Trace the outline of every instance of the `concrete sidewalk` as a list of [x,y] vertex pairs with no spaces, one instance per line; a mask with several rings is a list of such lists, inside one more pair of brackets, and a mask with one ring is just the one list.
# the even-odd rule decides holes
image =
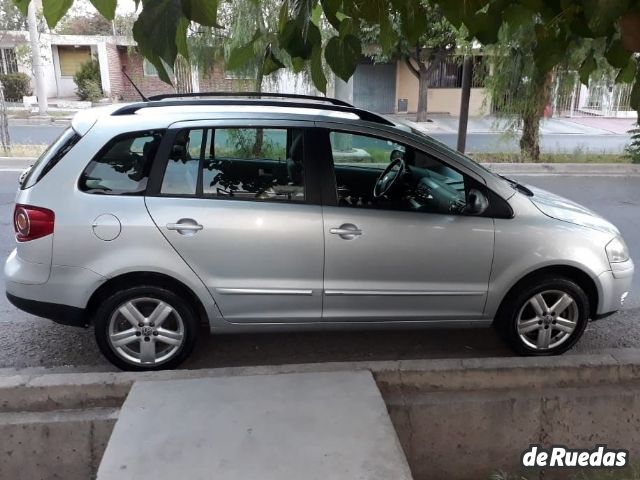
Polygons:
[[[540,133],[542,135],[623,135],[628,136],[628,130],[632,129],[636,123],[636,119],[618,118],[588,117],[561,118],[557,117],[542,119]],[[429,122],[415,122],[415,114],[390,115],[411,122],[417,128],[428,133],[458,133],[459,117],[443,114],[433,114],[429,116]],[[494,116],[469,117],[467,133],[483,133],[500,134],[507,131],[508,121]]]

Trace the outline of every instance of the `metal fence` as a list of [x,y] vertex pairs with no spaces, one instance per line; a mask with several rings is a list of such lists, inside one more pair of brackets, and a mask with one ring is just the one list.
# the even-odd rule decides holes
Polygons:
[[613,79],[606,75],[601,78],[591,79],[587,87],[580,82],[577,72],[563,72],[555,75],[552,103],[553,115],[561,117],[581,117],[592,116],[630,118],[635,117],[636,113],[630,105],[631,84],[616,84]]

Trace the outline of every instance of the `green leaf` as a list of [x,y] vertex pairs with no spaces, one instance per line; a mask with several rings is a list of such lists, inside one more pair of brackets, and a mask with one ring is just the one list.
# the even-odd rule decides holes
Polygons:
[[21,12],[25,17],[28,13],[28,7],[31,0],[13,0],[13,2]]
[[[465,23],[471,32],[481,44],[492,44],[497,42],[498,38],[498,33],[501,23],[500,17],[496,15],[491,15],[485,12],[481,12],[469,18],[468,22],[472,23]],[[473,31],[470,26],[470,25],[473,25]]]
[[342,3],[342,0],[321,0],[320,3],[323,9],[324,15],[327,20],[336,30],[339,28],[340,20],[337,15],[340,7]]
[[73,4],[73,0],[47,0],[43,2],[43,14],[47,22],[49,28],[53,28],[64,15]]
[[[180,0],[146,0],[143,4],[143,8],[133,27],[133,37],[140,49],[142,54],[153,63],[152,58],[159,57],[168,65],[173,67],[178,51],[178,43],[183,43],[182,37],[178,42],[178,36],[185,36],[184,42],[186,43],[186,33]],[[155,62],[154,66],[159,67]]]
[[514,29],[516,29],[532,21],[533,19],[533,12],[526,8],[520,5],[516,4],[512,4],[503,11],[502,16],[503,21],[507,23]]
[[313,45],[321,43],[321,36],[319,28],[312,23],[309,24],[306,39],[303,35],[302,28],[294,19],[287,21],[283,30],[279,33],[278,38],[279,45],[292,57],[299,57],[306,60],[310,58]]
[[114,20],[117,2],[116,0],[91,0],[91,2],[98,11],[102,16],[109,20]]
[[302,71],[304,69],[305,61],[303,58],[299,57],[292,57],[291,60],[292,66],[294,73],[298,73]]
[[226,65],[227,70],[236,70],[244,68],[248,64],[255,59],[254,44],[253,38],[250,42],[242,46],[234,48],[230,53],[227,60]]
[[278,30],[280,32],[282,32],[289,18],[289,4],[288,0],[284,0],[279,11],[279,15]]
[[380,45],[382,48],[383,53],[388,54],[393,50],[397,42],[397,38],[392,26],[387,15],[381,18],[380,27],[380,33],[379,37]]
[[272,53],[271,46],[269,46],[266,51],[264,60],[263,62],[262,71],[264,75],[268,75],[286,66]]
[[594,55],[594,51],[592,48],[589,53],[585,59],[580,66],[578,71],[580,80],[583,85],[588,85],[589,81],[590,74],[597,68],[597,64]]
[[605,57],[610,65],[616,68],[624,68],[628,64],[631,53],[624,48],[620,39],[614,39],[608,46],[605,51]]
[[343,38],[335,36],[329,40],[325,48],[325,59],[332,70],[339,77],[345,81],[348,81],[355,71],[361,56],[361,45],[359,39],[353,35],[349,34]]
[[201,25],[209,26],[218,28],[222,28],[217,22],[218,0],[181,0],[182,8],[182,12],[184,13],[185,17]]
[[326,95],[327,80],[322,67],[322,49],[320,45],[315,45],[312,51],[310,63],[311,77],[313,83],[318,90]]
[[181,17],[178,23],[176,34],[176,44],[177,52],[181,55],[186,59],[190,58],[189,57],[189,51],[187,41],[187,31],[190,23],[188,19],[184,17]]
[[632,82],[635,76],[637,68],[637,64],[636,60],[632,57],[629,61],[627,65],[619,71],[614,82],[619,83],[628,83]]

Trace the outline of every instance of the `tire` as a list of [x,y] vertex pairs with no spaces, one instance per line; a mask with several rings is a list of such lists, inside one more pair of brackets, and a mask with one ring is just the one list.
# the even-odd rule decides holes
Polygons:
[[588,322],[590,309],[588,297],[582,288],[574,281],[568,278],[559,276],[541,276],[529,279],[515,287],[503,302],[496,318],[496,325],[510,347],[518,354],[530,356],[544,356],[561,354],[573,347],[583,334]]
[[148,285],[128,288],[112,293],[97,309],[94,320],[96,342],[104,356],[114,365],[122,370],[145,371],[176,368],[191,354],[196,343],[199,329],[199,323],[194,309],[182,298],[166,288]]

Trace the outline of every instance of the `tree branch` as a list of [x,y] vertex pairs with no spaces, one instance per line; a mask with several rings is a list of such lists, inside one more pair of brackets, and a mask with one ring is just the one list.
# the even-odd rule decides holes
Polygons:
[[417,78],[419,78],[419,71],[411,62],[411,58],[409,57],[405,57],[405,62],[411,73]]

